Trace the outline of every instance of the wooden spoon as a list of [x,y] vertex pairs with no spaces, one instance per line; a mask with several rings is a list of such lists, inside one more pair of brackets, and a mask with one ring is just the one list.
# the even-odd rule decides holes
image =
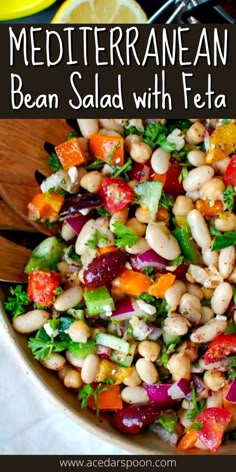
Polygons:
[[17,214],[8,206],[4,200],[0,200],[0,229],[3,230],[17,231],[32,232],[37,232],[37,228],[34,226],[28,223]]
[[1,236],[0,237],[0,258],[1,262],[0,267],[0,281],[4,282],[19,283],[24,283],[27,281],[27,277],[24,271],[26,265],[29,258],[31,254],[30,250],[24,247],[10,241]]

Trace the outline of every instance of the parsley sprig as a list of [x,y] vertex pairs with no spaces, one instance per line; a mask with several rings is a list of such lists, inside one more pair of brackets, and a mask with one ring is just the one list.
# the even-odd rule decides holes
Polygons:
[[25,306],[27,306],[30,302],[30,301],[27,294],[23,289],[22,285],[17,285],[15,288],[13,287],[10,288],[10,292],[11,296],[9,296],[7,300],[4,304],[5,309],[12,314],[13,319],[22,314],[25,312]]
[[137,242],[139,238],[136,233],[131,230],[119,221],[115,221],[113,225],[113,231],[116,237],[115,239],[115,243],[117,247],[124,247],[126,246],[130,248],[134,246]]
[[48,160],[48,164],[50,168],[51,167],[55,172],[56,170],[56,172],[62,169],[62,166],[58,158],[57,154],[53,153],[49,156]]
[[47,340],[39,337],[33,337],[29,339],[28,346],[31,349],[34,356],[39,361],[48,359],[52,353],[53,352],[60,352],[64,351],[67,347],[68,346],[68,342],[64,341],[55,341],[53,336],[51,336],[51,338]]
[[169,133],[167,128],[159,123],[155,122],[157,123],[152,123],[148,124],[145,126],[144,135],[144,142],[149,145],[152,149],[154,149],[159,146],[161,147],[168,152],[173,152],[171,151],[175,150],[175,145],[167,141],[167,137]]
[[91,385],[87,384],[83,386],[78,395],[78,399],[81,400],[81,408],[87,408],[88,404],[88,401],[91,396],[94,398],[96,413],[97,416],[99,416],[99,407],[98,402],[99,398],[99,394],[103,391],[107,390],[109,388],[99,383],[95,390]]
[[234,209],[234,205],[235,201],[234,202],[235,194],[235,193],[232,186],[230,185],[228,185],[224,191],[224,205],[228,211],[232,211]]
[[157,421],[164,429],[170,433],[170,434],[175,433],[175,428],[177,420],[177,413],[171,414],[164,413]]
[[198,400],[198,395],[193,385],[191,389],[193,408],[188,410],[187,411],[187,419],[194,422],[195,418],[202,412],[205,406],[205,401],[202,399]]
[[91,238],[91,239],[88,240],[86,244],[90,249],[97,249],[98,246],[100,242],[103,243],[107,243],[108,241],[108,237],[103,233],[97,230],[95,230]]

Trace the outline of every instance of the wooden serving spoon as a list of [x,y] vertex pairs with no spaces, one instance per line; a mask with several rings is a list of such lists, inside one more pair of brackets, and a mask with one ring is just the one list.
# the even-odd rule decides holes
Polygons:
[[38,232],[36,227],[28,223],[17,214],[8,206],[4,200],[0,200],[0,230],[18,231],[31,232]]
[[30,250],[24,247],[10,241],[1,236],[0,237],[0,258],[1,262],[0,267],[0,282],[20,283],[24,283],[27,281],[27,277],[24,271],[26,265],[31,254]]

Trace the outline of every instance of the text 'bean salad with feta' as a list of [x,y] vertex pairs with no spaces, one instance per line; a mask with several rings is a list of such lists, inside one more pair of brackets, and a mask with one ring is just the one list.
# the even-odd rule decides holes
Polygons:
[[45,143],[53,173],[48,177],[35,173],[41,189],[29,204],[29,218],[45,225],[53,233],[34,249],[26,267],[27,289],[19,285],[11,288],[4,308],[11,314],[14,330],[29,335],[28,345],[36,359],[47,368],[55,371],[67,389],[74,390],[82,408],[94,409],[97,415],[106,415],[114,427],[126,434],[136,434],[149,429],[181,451],[197,448],[216,452],[222,443],[236,438],[236,215],[236,120],[99,119],[67,120],[73,129],[61,144]]

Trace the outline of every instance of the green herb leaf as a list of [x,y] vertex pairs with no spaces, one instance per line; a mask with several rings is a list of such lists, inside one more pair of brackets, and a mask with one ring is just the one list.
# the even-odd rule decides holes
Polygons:
[[60,287],[58,287],[54,290],[54,294],[57,296],[63,293],[63,291],[64,291],[62,287],[58,286]]
[[142,135],[144,133],[138,129],[138,128],[134,126],[130,126],[126,125],[124,128],[124,137],[125,137],[132,134],[138,135]]
[[122,174],[124,174],[124,175],[127,179],[128,177],[126,173],[130,171],[132,167],[132,160],[129,158],[125,164],[121,167],[116,166],[112,166],[115,171],[113,175],[113,177],[118,177]]
[[192,425],[191,425],[196,431],[200,431],[202,429],[203,423],[199,421],[195,421],[197,422],[192,423]]
[[205,406],[205,402],[203,399],[197,400],[197,393],[194,387],[195,386],[192,386],[191,391],[192,395],[192,399],[193,407],[192,409],[187,410],[187,419],[188,419],[194,422],[195,418],[202,412]]
[[49,358],[52,352],[60,352],[64,351],[67,347],[68,343],[64,341],[54,341],[54,337],[52,336],[49,340],[45,340],[38,337],[30,338],[28,343],[28,347],[31,349],[34,356],[37,360],[44,360]]
[[113,158],[116,151],[117,150],[120,148],[121,144],[119,141],[111,150],[108,155],[106,159],[107,163],[110,164]]
[[234,205],[235,201],[234,202],[235,193],[232,186],[230,185],[228,185],[225,190],[224,193],[224,205],[228,211],[232,211],[234,209]]
[[170,354],[171,354],[175,351],[176,345],[177,344],[170,344],[167,348],[164,344],[162,348],[161,356],[159,356],[156,362],[158,366],[161,366],[167,368],[167,366]]
[[104,161],[100,160],[101,159],[96,159],[96,160],[92,162],[92,163],[87,166],[87,170],[98,170],[104,167],[105,164]]
[[236,244],[236,231],[232,231],[222,234],[216,236],[212,246],[211,251],[220,250],[230,246],[232,246]]
[[49,157],[48,160],[48,164],[54,171],[58,171],[62,169],[62,166],[56,153],[52,153]]
[[166,196],[164,191],[162,191],[161,197],[159,202],[159,206],[167,210],[168,211],[172,209],[174,205],[174,197],[172,196]]
[[106,243],[108,242],[108,238],[105,234],[100,232],[97,230],[95,230],[93,234],[91,239],[88,240],[86,244],[89,248],[93,249],[97,249],[98,246],[100,242],[102,243]]
[[184,256],[178,256],[177,258],[171,261],[171,265],[175,266],[179,266],[179,265],[183,264],[184,258]]
[[186,177],[187,179],[188,174],[188,170],[186,166],[183,166],[183,167],[180,174],[178,178],[178,182],[181,183]]
[[162,427],[170,433],[170,434],[175,433],[175,428],[177,420],[177,415],[175,414],[171,415],[167,414],[163,414],[157,421]]
[[105,382],[107,385],[111,385],[115,384],[115,380],[111,377],[107,377],[105,381]]
[[28,305],[30,301],[27,294],[23,289],[22,285],[17,285],[15,288],[11,287],[10,290],[10,294],[13,296],[9,296],[7,300],[4,304],[6,311],[10,312],[13,318],[14,319],[25,312],[25,308],[24,307]]
[[146,125],[144,131],[144,142],[150,146],[153,149],[159,146],[166,150],[167,152],[171,152],[175,149],[175,145],[171,143],[168,143],[167,138],[167,137],[169,133],[168,129],[164,126],[157,122],[153,123],[151,123]]
[[134,246],[137,242],[139,238],[136,233],[131,230],[119,221],[115,221],[113,225],[113,232],[116,236],[115,243],[117,247],[124,247],[126,246],[130,248]]
[[112,215],[112,213],[108,211],[108,210],[103,207],[98,208],[96,209],[97,213],[101,216],[107,217],[111,217]]
[[69,140],[75,137],[80,137],[81,135],[81,133],[77,131],[71,131],[68,133],[67,140]]
[[78,395],[78,399],[83,401],[81,403],[81,408],[86,408],[88,403],[89,397],[92,396],[94,397],[95,404],[96,410],[96,415],[99,416],[98,398],[100,393],[108,389],[109,388],[99,383],[95,390],[90,384],[89,386],[88,384],[83,386]]
[[215,228],[214,226],[210,226],[209,228],[210,232],[211,235],[216,236],[222,236],[222,233]]
[[154,273],[154,268],[152,267],[146,267],[142,272],[149,277],[151,277]]

